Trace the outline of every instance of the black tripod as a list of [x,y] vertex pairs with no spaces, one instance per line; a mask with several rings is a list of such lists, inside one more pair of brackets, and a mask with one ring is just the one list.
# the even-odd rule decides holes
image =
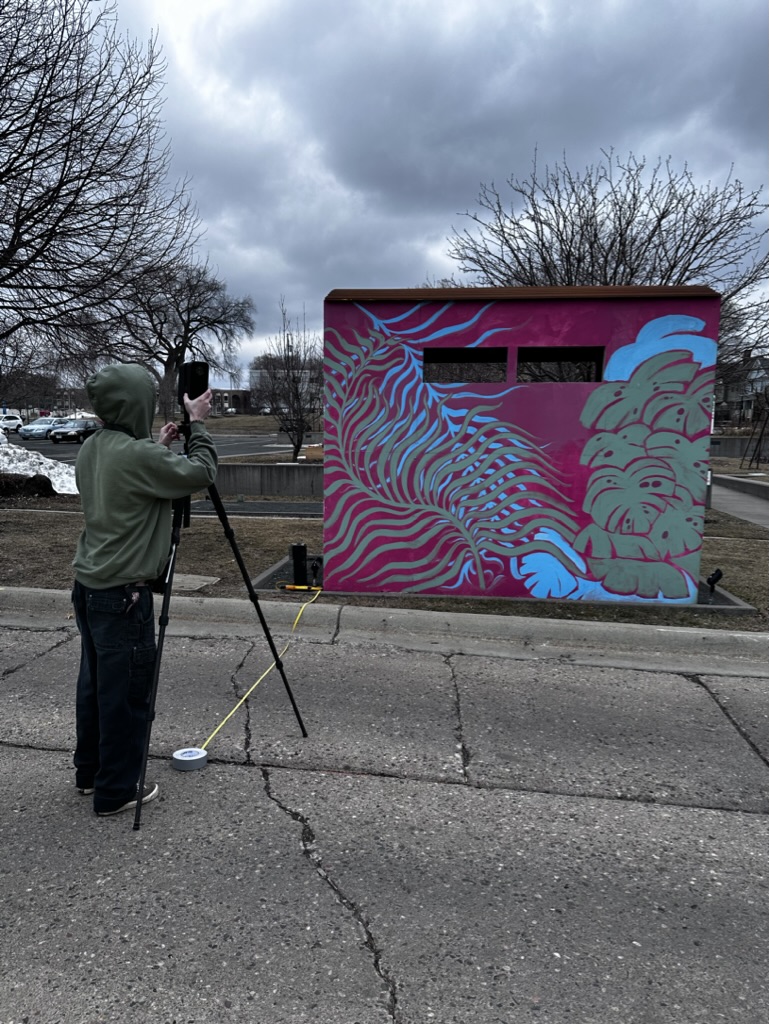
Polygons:
[[[166,629],[169,619],[169,610],[176,557],[181,538],[182,525],[188,528],[190,520],[190,496],[174,501],[172,522],[170,555],[166,566],[157,642],[157,650],[148,711],[147,727],[133,828],[139,830],[142,804],[141,799],[144,789],[149,752],[152,724],[154,720],[160,668]],[[270,631],[228,519],[227,514],[216,487],[212,484],[208,489],[208,493],[230,545],[250,599],[256,611],[277,669],[282,679],[303,737],[308,735],[286,675],[283,664]],[[179,427],[185,439],[185,455],[187,450],[190,433],[189,414],[185,412],[184,423]]]

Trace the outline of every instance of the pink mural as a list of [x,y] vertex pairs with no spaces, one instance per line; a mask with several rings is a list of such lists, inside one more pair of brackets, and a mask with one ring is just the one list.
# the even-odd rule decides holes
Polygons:
[[326,589],[347,592],[412,592],[429,594],[693,603],[697,600],[719,306],[718,295],[707,288],[484,289],[331,292],[325,305],[325,357],[324,580]]

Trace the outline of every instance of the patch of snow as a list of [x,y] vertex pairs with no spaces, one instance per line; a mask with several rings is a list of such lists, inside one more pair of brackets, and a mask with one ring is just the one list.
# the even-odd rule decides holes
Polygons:
[[16,444],[7,444],[0,447],[0,472],[31,478],[39,474],[49,479],[55,492],[61,494],[78,494],[74,467],[46,458],[37,452],[29,451]]

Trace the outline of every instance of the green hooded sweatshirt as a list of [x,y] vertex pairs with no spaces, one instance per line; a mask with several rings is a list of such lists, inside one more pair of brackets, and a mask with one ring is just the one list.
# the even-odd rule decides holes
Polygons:
[[216,448],[203,423],[192,423],[187,458],[175,453],[150,438],[156,400],[155,383],[146,369],[134,363],[108,366],[90,377],[85,385],[94,410],[106,426],[86,439],[76,461],[76,478],[85,520],[73,562],[76,580],[89,588],[102,589],[156,578],[161,573],[171,548],[171,501],[212,485],[216,475],[217,461]]

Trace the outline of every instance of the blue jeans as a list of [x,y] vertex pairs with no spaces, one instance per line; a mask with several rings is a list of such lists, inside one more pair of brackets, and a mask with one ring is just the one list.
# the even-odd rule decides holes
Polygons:
[[81,637],[81,659],[76,691],[76,721],[77,743],[74,758],[77,787],[94,789],[94,811],[112,811],[135,798],[143,757],[156,655],[152,591],[146,586],[119,586],[106,589],[90,589],[75,581],[72,596],[77,624]]

